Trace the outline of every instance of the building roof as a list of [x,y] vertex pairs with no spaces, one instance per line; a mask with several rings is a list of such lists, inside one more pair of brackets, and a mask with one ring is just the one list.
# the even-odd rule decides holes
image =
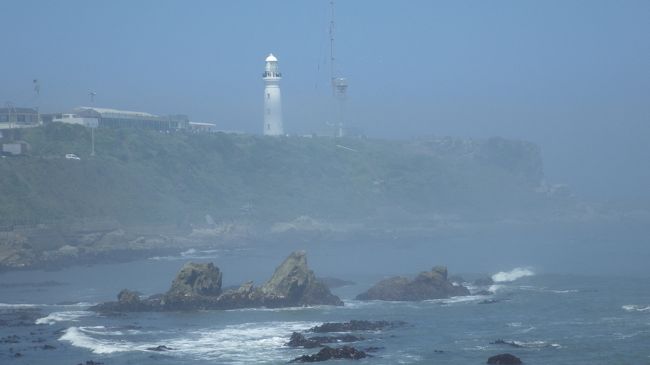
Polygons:
[[265,61],[268,62],[277,62],[278,60],[271,52],[268,57],[267,57]]
[[13,107],[9,108],[3,107],[4,108],[0,108],[0,113],[5,114],[11,113],[24,114],[36,114],[38,113],[36,109],[34,108],[17,107]]
[[115,114],[128,116],[135,117],[159,117],[156,115],[144,112],[128,111],[113,109],[105,108],[87,107],[78,107],[74,109],[77,112],[92,111],[101,115],[106,115]]

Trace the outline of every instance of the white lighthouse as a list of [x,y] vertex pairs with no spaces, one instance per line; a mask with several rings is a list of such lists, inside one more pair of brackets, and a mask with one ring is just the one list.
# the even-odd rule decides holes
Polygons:
[[266,62],[265,71],[263,74],[263,79],[265,83],[264,100],[264,125],[263,134],[273,136],[284,135],[282,118],[281,93],[279,83],[282,76],[278,67],[278,60],[273,54],[269,54],[265,61]]

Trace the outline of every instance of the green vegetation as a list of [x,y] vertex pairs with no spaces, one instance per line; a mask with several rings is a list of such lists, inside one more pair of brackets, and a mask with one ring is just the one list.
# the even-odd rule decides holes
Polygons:
[[[538,149],[529,143],[496,138],[480,141],[449,139],[410,141],[288,137],[272,138],[253,135],[169,133],[131,129],[99,129],[95,132],[97,157],[90,157],[90,131],[82,127],[55,123],[42,127],[21,131],[21,138],[32,146],[29,156],[0,158],[0,223],[5,224],[95,218],[110,218],[125,224],[184,224],[203,221],[206,213],[218,220],[245,219],[256,222],[273,222],[293,219],[302,215],[338,221],[387,220],[416,219],[438,215],[459,216],[465,219],[494,219],[524,212],[547,211],[555,202],[541,194],[533,193],[543,177]],[[65,159],[67,153],[77,154],[82,160]]]

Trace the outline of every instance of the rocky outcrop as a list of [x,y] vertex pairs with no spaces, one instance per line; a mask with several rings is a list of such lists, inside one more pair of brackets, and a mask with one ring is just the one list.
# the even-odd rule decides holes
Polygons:
[[218,268],[212,263],[203,264],[193,263],[187,263],[182,268],[172,283],[171,287],[162,299],[164,304],[176,306],[181,306],[199,301],[208,301],[212,298],[221,294],[222,274]]
[[140,299],[137,293],[125,289],[119,293],[117,302],[102,303],[92,309],[102,312],[157,311],[210,309],[224,309],[266,307],[281,307],[319,305],[343,305],[342,301],[330,292],[326,285],[316,278],[315,274],[308,268],[305,252],[299,251],[291,254],[276,270],[270,280],[260,287],[254,287],[253,282],[246,282],[236,289],[227,290],[222,292],[222,274],[218,268],[211,263],[207,264],[188,263],[182,268],[173,281],[170,289],[164,295],[155,295],[145,299]]
[[405,325],[405,323],[400,321],[393,322],[385,321],[352,320],[348,322],[327,322],[309,329],[308,332],[322,333],[339,332],[364,331],[374,331],[397,327]]
[[289,256],[275,271],[270,280],[261,287],[262,293],[266,296],[282,298],[287,302],[296,305],[305,305],[324,304],[343,305],[339,298],[331,294],[328,287],[321,281],[317,279],[313,272],[307,267],[306,255],[304,251],[296,251]]
[[469,289],[459,284],[455,284],[448,280],[446,266],[436,266],[431,271],[423,272],[413,279],[402,277],[395,277],[386,279],[381,281],[364,293],[357,296],[358,300],[380,300],[403,301],[412,301],[447,298],[455,296],[459,296],[470,295]]
[[494,365],[518,365],[522,364],[522,361],[517,357],[513,355],[508,353],[503,353],[505,354],[501,354],[490,357],[487,361],[487,364]]
[[488,276],[484,277],[477,278],[474,282],[474,285],[479,286],[489,286],[494,284],[494,282],[492,278]]
[[364,339],[350,334],[346,334],[338,336],[316,336],[308,338],[302,334],[297,332],[293,332],[288,343],[285,345],[289,347],[293,347],[312,348],[325,346],[322,344],[331,343],[343,343],[356,342]]
[[294,359],[289,362],[291,363],[295,363],[316,362],[325,361],[333,359],[343,359],[358,360],[364,358],[368,356],[364,351],[358,350],[354,347],[344,346],[340,348],[332,348],[326,346],[317,353],[313,355],[304,355]]

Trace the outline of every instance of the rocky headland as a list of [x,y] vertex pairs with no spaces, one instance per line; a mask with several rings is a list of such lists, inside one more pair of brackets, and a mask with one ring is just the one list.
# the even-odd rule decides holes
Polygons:
[[252,282],[246,282],[236,289],[222,290],[222,272],[212,263],[201,264],[189,263],[183,266],[167,292],[142,299],[136,292],[127,289],[120,291],[117,302],[106,302],[93,307],[94,311],[105,312],[171,311],[209,309],[225,309],[267,307],[272,308],[317,305],[344,305],[338,296],[333,295],[324,283],[317,279],[313,271],[308,268],[305,251],[295,251],[275,270],[272,277],[260,287],[255,287]]
[[413,279],[402,277],[394,277],[382,280],[376,284],[367,291],[357,296],[356,299],[361,300],[413,301],[449,298],[449,297],[470,295],[470,291],[465,287],[449,280],[446,266],[436,266],[430,271],[422,272]]

